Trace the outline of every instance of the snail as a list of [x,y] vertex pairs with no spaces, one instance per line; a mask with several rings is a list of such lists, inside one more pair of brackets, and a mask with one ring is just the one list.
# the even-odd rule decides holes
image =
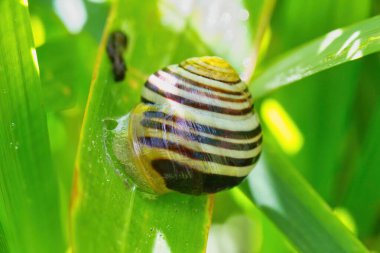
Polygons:
[[245,83],[241,81],[238,75],[228,62],[221,58],[213,56],[186,59],[178,65],[171,65],[151,75],[143,87],[140,103],[125,116],[116,131],[115,138],[112,145],[116,158],[126,167],[126,174],[130,176],[136,185],[145,192],[161,194],[173,191],[194,195],[214,193],[236,186],[248,175],[257,162],[261,152],[262,135],[260,125],[254,109],[252,99]]

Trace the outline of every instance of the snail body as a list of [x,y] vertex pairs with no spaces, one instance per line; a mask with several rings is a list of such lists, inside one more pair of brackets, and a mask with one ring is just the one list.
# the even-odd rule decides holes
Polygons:
[[[251,96],[245,83],[241,81],[238,75],[226,61],[217,57],[202,57],[188,59],[177,65],[171,65],[151,75],[144,86],[141,97],[141,103],[134,108],[127,117],[127,126],[119,135],[114,144],[115,155],[126,167],[127,174],[131,176],[134,182],[145,191],[160,194],[172,191],[195,195],[213,193],[236,186],[248,175],[255,165],[260,155],[262,138],[261,129],[253,107]],[[124,159],[131,156],[133,161]]]

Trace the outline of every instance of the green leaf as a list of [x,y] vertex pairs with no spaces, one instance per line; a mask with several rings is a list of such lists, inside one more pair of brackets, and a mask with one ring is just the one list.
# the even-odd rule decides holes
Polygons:
[[249,11],[249,17],[248,21],[249,23],[250,33],[252,37],[251,46],[251,53],[248,59],[246,68],[243,76],[244,80],[251,80],[257,65],[265,54],[269,43],[269,27],[273,10],[276,4],[276,0],[263,0],[255,1],[245,0],[244,3]]
[[[68,228],[67,220],[70,200],[75,159],[79,139],[79,135],[91,80],[94,62],[98,46],[98,38],[93,38],[102,32],[105,22],[106,15],[102,13],[89,14],[95,3],[90,3],[87,9],[88,15],[86,25],[79,34],[70,34],[54,10],[52,1],[34,0],[30,4],[30,13],[34,40],[36,44],[39,63],[44,105],[47,112],[48,126],[53,164],[60,180],[61,217],[64,221],[64,230],[67,238]],[[96,4],[97,8],[102,7],[105,14],[108,10],[104,4]],[[93,36],[89,30],[93,31],[93,27],[97,33]]]
[[34,0],[30,9],[34,39],[37,44],[37,52],[39,56],[41,75],[41,80],[46,108],[47,112],[55,112],[64,110],[75,107],[82,111],[79,118],[83,118],[83,112],[88,93],[99,38],[96,37],[101,33],[104,26],[105,20],[104,12],[109,8],[104,4],[100,4],[88,3],[87,12],[96,10],[101,6],[103,12],[96,11],[96,18],[89,15],[86,25],[79,34],[70,34],[62,23],[54,10],[51,2],[47,2],[43,0]]
[[0,252],[64,252],[65,244],[62,233],[61,222],[59,210],[59,199],[57,178],[52,166],[48,138],[46,118],[42,104],[41,87],[38,74],[38,65],[33,42],[28,9],[26,5],[27,1],[5,0],[0,2],[0,7],[2,14],[2,24],[0,28],[0,157]]
[[[110,159],[112,150],[107,149],[107,131],[103,120],[127,114],[133,106],[139,102],[139,91],[146,78],[146,73],[151,73],[169,63],[174,63],[179,61],[177,52],[181,52],[180,58],[203,54],[208,51],[191,33],[172,31],[161,25],[155,4],[143,4],[137,0],[115,2],[101,44],[101,45],[82,129],[71,210],[72,243],[71,247],[74,252],[132,252],[137,249],[142,252],[164,252],[169,249],[173,252],[204,252],[206,244],[207,233],[211,220],[212,200],[211,196],[195,197],[174,193],[148,199],[145,194],[137,190],[126,182],[122,167]],[[124,55],[128,69],[125,81],[118,83],[113,82],[112,67],[105,52],[105,48],[108,37],[114,30],[123,30],[129,38],[128,48]],[[199,42],[195,48],[192,41]]]
[[326,35],[312,42],[298,48],[283,56],[255,77],[250,89],[255,99],[264,96],[278,88],[339,64],[358,59],[366,55],[380,51],[380,32],[378,28],[380,24],[380,16],[376,16],[348,27],[332,31]]
[[[247,180],[239,187],[236,187],[225,193],[230,196],[245,214],[246,216],[250,218],[255,225],[250,229],[256,229],[253,236],[249,240],[256,245],[247,249],[252,249],[256,252],[264,253],[267,252],[297,252],[288,241],[286,235],[280,231],[265,213],[260,210],[252,201],[249,197],[249,186]],[[218,197],[223,196],[223,193],[217,195],[215,201],[215,211],[217,214],[219,205]],[[224,207],[225,212],[231,213],[232,204],[228,204],[228,208]],[[213,222],[219,217],[213,216]],[[223,245],[223,240],[219,243]],[[227,201],[223,200],[223,204]],[[239,227],[235,229],[242,229]],[[247,242],[245,245],[249,245]]]
[[270,146],[266,145],[266,152],[257,167],[249,177],[250,193],[253,201],[272,221],[288,238],[293,245],[301,252],[368,252],[365,248],[353,234],[337,219],[328,206],[298,173],[287,160],[270,151]]
[[60,111],[78,106],[83,110],[88,93],[89,85],[91,78],[91,71],[95,58],[97,43],[85,34],[74,36],[63,36],[58,39],[54,39],[49,41],[37,49],[40,61],[41,75],[41,79],[44,95],[44,100],[48,111]]
[[[291,161],[299,171],[327,203],[333,206],[337,206],[336,199],[341,197],[341,193],[334,192],[341,186],[342,179],[347,178],[347,170],[350,163],[348,157],[343,157],[343,152],[348,138],[352,138],[348,133],[352,131],[350,123],[356,114],[352,112],[358,107],[354,105],[359,87],[364,87],[361,80],[365,76],[363,65],[369,57],[356,61],[352,61],[319,73],[308,78],[304,78],[291,85],[270,94],[270,98],[277,100],[298,128],[304,140],[303,144],[299,152],[287,155]],[[272,24],[273,40],[270,46],[268,54],[277,55],[296,46],[306,42],[338,27],[364,20],[370,15],[369,0],[358,0],[338,1],[321,0],[317,2],[311,1],[304,5],[300,5],[298,1],[281,2],[273,17]],[[356,111],[362,116],[364,111],[369,112],[367,108],[360,112]],[[260,99],[255,107],[260,108]],[[352,149],[353,143],[347,149]],[[285,152],[279,149],[280,154]],[[318,159],[314,158],[318,153]],[[323,19],[320,18],[323,12]]]
[[376,110],[370,123],[369,129],[365,137],[364,143],[358,151],[358,156],[356,161],[354,164],[354,171],[347,190],[343,197],[343,204],[350,209],[358,225],[359,233],[363,236],[369,236],[378,229],[378,218],[380,193],[378,184],[380,177],[380,173],[378,167],[380,160],[380,137],[379,133],[380,119],[380,108],[377,104]]

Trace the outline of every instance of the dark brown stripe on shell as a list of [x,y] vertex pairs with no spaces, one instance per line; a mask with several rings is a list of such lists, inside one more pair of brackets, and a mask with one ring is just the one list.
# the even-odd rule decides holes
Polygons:
[[155,103],[147,99],[142,96],[141,98],[141,102],[145,104],[155,104]]
[[191,121],[186,120],[180,117],[174,115],[170,115],[162,112],[156,111],[148,111],[143,114],[147,118],[157,118],[162,119],[173,122],[176,124],[189,126],[199,132],[226,138],[237,139],[249,139],[254,137],[261,133],[261,128],[259,124],[255,129],[245,131],[234,131],[213,127]]
[[187,78],[176,73],[167,68],[165,68],[161,71],[163,71],[174,76],[178,79],[182,81],[195,86],[212,90],[223,93],[231,95],[239,95],[237,96],[245,95],[244,91],[245,92],[249,90],[246,89],[242,92],[236,92],[228,90],[221,88],[209,86],[191,79]]
[[[141,125],[147,128],[159,130],[165,133],[171,133],[179,136],[185,139],[199,143],[211,145],[217,147],[226,149],[243,151],[252,150],[256,148],[260,145],[262,141],[262,137],[255,141],[250,143],[234,143],[226,141],[211,138],[187,131],[182,130],[167,124],[163,124],[159,122],[151,120],[145,119],[141,121]],[[192,129],[192,127],[187,125],[183,127],[187,129]]]
[[203,152],[198,152],[174,142],[168,141],[164,139],[153,137],[138,137],[138,142],[142,144],[150,147],[168,150],[182,155],[194,160],[206,161],[219,164],[237,167],[243,167],[247,166],[252,165],[257,161],[260,155],[248,158],[235,158],[226,156],[222,156],[214,154]]
[[[211,92],[204,92],[200,90],[191,88],[177,82],[173,85],[177,88],[188,92],[206,97],[212,98],[215,99],[222,101],[237,103],[248,102],[252,102],[250,101],[251,95],[248,93],[244,95],[248,95],[247,96],[243,98],[231,98],[227,97],[219,96],[215,94],[211,91]],[[168,80],[157,72],[153,74],[155,75],[155,76],[165,82],[168,81]],[[207,90],[209,90],[210,91],[209,87]],[[166,74],[170,75],[169,73]]]
[[239,184],[245,177],[238,177],[215,174],[209,174],[198,171],[192,168],[187,165],[179,163],[175,161],[167,159],[157,159],[153,160],[151,164],[154,170],[160,174],[164,180],[167,188],[180,192],[190,194],[197,195],[209,193],[214,193],[223,190],[231,188]]
[[158,87],[148,81],[148,82],[145,83],[145,87],[150,90],[161,96],[176,102],[184,105],[202,110],[213,112],[230,115],[245,115],[251,113],[252,109],[253,109],[253,105],[247,108],[240,110],[231,109],[217,106],[198,102],[193,100],[176,95],[159,89]]

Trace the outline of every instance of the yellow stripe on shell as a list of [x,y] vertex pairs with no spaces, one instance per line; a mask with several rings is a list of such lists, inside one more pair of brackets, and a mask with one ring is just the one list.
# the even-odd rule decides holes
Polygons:
[[240,79],[238,75],[231,65],[223,59],[218,57],[210,56],[204,56],[206,57],[192,58],[188,59],[178,64],[183,68],[191,72],[201,76],[220,81],[228,83],[236,83],[240,81]]
[[223,90],[231,92],[239,92],[243,93],[247,86],[244,82],[241,81],[233,85],[226,83],[223,82],[219,80],[215,80],[209,79],[200,75],[195,74],[186,70],[182,68],[177,65],[171,65],[167,67],[170,71],[171,71],[183,77],[210,87],[211,88],[223,89]]

